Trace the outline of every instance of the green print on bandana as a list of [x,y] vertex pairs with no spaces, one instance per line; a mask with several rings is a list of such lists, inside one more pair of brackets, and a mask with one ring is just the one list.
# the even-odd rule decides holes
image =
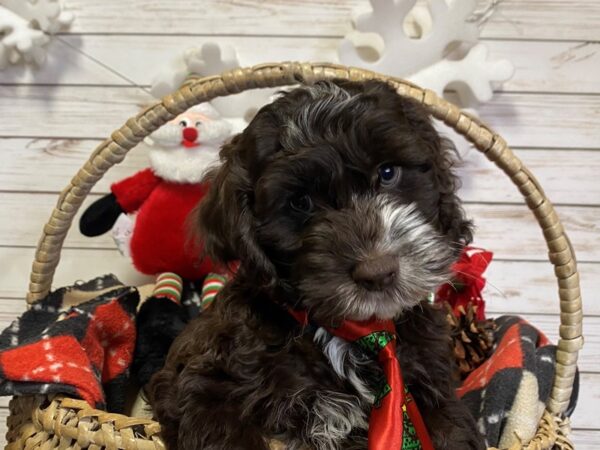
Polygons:
[[[355,341],[364,351],[376,357],[385,346],[395,339],[394,335],[385,331],[376,331]],[[422,446],[418,438],[416,430],[407,412],[406,403],[402,405],[403,417],[402,450],[421,450]],[[374,399],[373,408],[380,408],[382,399],[391,392],[391,386],[385,381],[375,390],[376,394]],[[406,396],[407,401],[411,401],[410,397]],[[408,393],[408,391],[405,387],[405,392]]]
[[[406,403],[402,406],[403,414],[403,435],[402,450],[421,450],[422,447],[417,435],[416,430],[411,420],[408,415],[406,408]],[[408,397],[406,401],[412,401]]]
[[379,408],[381,404],[381,400],[390,392],[391,392],[391,388],[389,384],[386,382],[376,391],[375,397],[373,405],[374,408]]
[[355,341],[360,347],[367,352],[375,356],[379,354],[380,350],[384,348],[388,343],[395,339],[395,336],[385,331],[376,331]]

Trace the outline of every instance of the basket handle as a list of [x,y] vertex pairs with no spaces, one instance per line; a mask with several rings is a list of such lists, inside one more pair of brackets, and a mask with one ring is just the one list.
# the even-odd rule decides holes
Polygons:
[[133,117],[96,148],[88,160],[62,192],[39,241],[32,268],[27,303],[32,303],[44,297],[49,292],[64,240],[76,213],[91,189],[109,168],[123,160],[129,150],[159,127],[194,105],[215,98],[254,88],[264,88],[315,82],[319,80],[339,78],[353,80],[377,79],[386,81],[396,88],[399,94],[410,97],[422,103],[432,116],[448,125],[471,142],[506,174],[518,188],[541,227],[549,251],[548,255],[558,281],[561,317],[560,336],[556,358],[557,362],[554,384],[547,407],[552,414],[560,414],[567,408],[574,382],[578,352],[583,343],[582,330],[582,308],[578,273],[574,253],[563,227],[553,207],[535,178],[509,148],[505,140],[478,120],[463,112],[456,106],[439,97],[431,91],[422,89],[406,81],[360,69],[325,63],[303,63],[287,62],[263,64],[249,68],[234,69],[217,76],[190,79],[180,89]]

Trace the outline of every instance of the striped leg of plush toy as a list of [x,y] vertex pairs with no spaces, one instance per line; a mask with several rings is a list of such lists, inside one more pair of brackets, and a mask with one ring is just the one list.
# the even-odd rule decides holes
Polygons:
[[167,298],[176,303],[179,304],[181,300],[183,285],[182,278],[174,273],[166,272],[161,274],[157,278],[156,283],[153,291],[152,296],[157,297]]
[[228,278],[224,275],[219,274],[215,273],[211,273],[206,276],[203,284],[201,296],[201,309],[203,310],[207,308],[213,301],[218,292],[222,289],[228,280]]

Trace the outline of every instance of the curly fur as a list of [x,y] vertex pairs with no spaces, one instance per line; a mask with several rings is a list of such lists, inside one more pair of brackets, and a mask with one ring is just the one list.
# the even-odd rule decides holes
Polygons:
[[[420,299],[446,279],[450,266],[472,234],[456,194],[457,182],[451,170],[454,154],[453,147],[436,133],[421,105],[397,95],[386,83],[372,81],[361,83],[338,81],[297,88],[261,109],[245,131],[221,149],[222,166],[207,175],[212,187],[198,209],[197,224],[209,257],[221,262],[242,261],[235,277],[220,293],[212,309],[192,322],[174,342],[164,368],[153,379],[148,393],[169,449],[267,449],[270,438],[280,438],[292,449],[367,449],[367,422],[372,400],[370,389],[383,377],[379,366],[358,349],[319,329],[301,328],[287,312],[288,307],[307,309],[319,325],[333,325],[343,319],[393,318],[397,325],[398,353],[405,380],[417,402],[437,449],[484,449],[473,419],[454,394],[456,379],[448,329],[442,311]],[[358,282],[353,273],[356,267],[383,254],[397,262],[389,285],[375,289]],[[392,165],[400,175],[392,184],[384,184],[377,171],[384,165]],[[294,206],[298,197],[311,200],[307,209]]]

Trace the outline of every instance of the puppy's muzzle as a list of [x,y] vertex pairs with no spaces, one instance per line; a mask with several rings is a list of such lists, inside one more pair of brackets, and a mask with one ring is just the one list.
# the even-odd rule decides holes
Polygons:
[[352,277],[355,282],[366,289],[372,291],[381,291],[393,285],[398,274],[399,267],[398,256],[389,254],[369,258],[357,264],[352,271]]

